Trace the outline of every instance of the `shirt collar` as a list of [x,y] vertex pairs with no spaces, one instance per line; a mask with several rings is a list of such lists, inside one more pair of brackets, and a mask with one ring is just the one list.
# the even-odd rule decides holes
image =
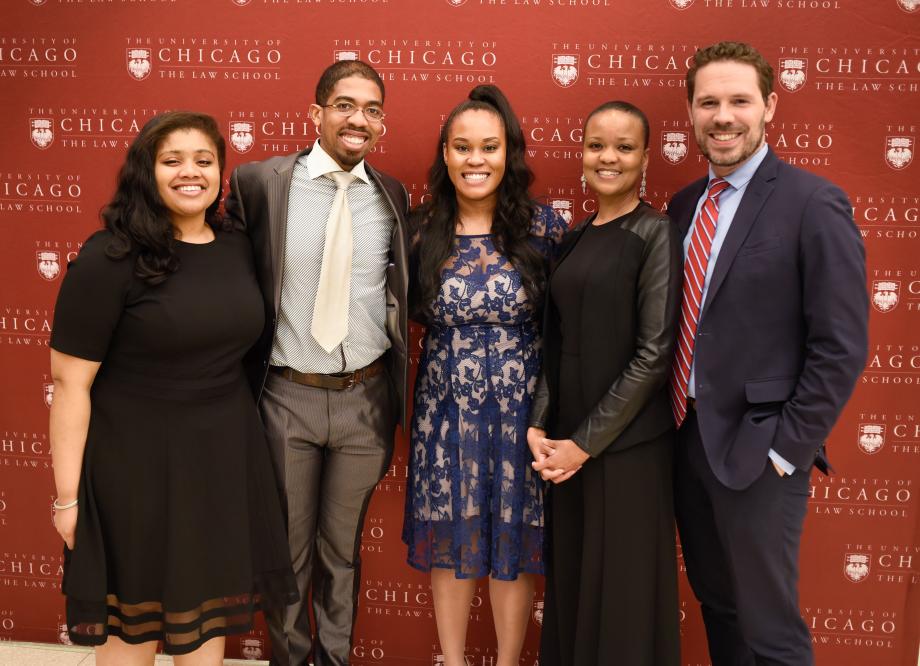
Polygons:
[[[311,180],[322,177],[334,172],[344,171],[336,162],[321,146],[318,138],[307,156],[307,163],[308,173]],[[365,162],[363,159],[349,171],[359,179],[366,183],[370,183],[365,167]]]
[[[748,160],[737,169],[724,178],[734,190],[738,190],[746,186],[749,181],[751,180],[767,154],[768,146],[765,142]],[[717,177],[714,173],[710,164],[709,171],[709,181]]]

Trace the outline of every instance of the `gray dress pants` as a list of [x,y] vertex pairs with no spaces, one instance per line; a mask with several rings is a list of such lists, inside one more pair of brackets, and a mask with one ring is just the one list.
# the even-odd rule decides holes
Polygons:
[[[287,524],[291,560],[301,599],[280,614],[266,614],[273,651],[272,663],[281,666],[306,666],[312,653],[315,666],[346,666],[349,661],[360,583],[360,537],[367,507],[375,486],[384,476],[392,455],[396,413],[390,381],[384,372],[346,390],[329,390],[302,385],[269,372],[260,404]],[[315,627],[311,627],[308,605],[311,593]]]

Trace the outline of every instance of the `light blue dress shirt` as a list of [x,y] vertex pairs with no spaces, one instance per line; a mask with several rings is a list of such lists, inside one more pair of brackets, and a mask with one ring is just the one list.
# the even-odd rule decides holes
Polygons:
[[[703,286],[701,301],[705,306],[709,285],[723,244],[747,187],[766,155],[769,147],[765,144],[733,173],[723,178],[731,185],[719,197],[719,211],[717,225]],[[686,257],[696,220],[708,193],[708,185],[697,204],[692,220],[693,221],[684,239],[683,245],[684,257]],[[795,471],[795,467],[770,448],[769,455],[770,459],[782,468],[785,473],[791,474]],[[691,365],[688,392],[689,397],[695,397],[695,357]],[[709,181],[717,177],[709,165]]]

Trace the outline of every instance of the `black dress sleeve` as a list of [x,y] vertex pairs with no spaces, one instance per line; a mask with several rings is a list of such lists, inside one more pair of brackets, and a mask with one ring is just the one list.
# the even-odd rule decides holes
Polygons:
[[105,230],[92,235],[84,244],[79,254],[68,266],[56,302],[50,346],[57,351],[87,360],[101,362],[105,357],[113,334],[123,313],[133,273],[133,254],[117,261],[106,256],[105,250],[112,235]]

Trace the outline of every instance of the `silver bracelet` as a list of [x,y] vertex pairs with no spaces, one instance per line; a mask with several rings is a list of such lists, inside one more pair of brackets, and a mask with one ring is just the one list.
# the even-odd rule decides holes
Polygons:
[[64,504],[59,504],[57,498],[53,502],[52,506],[54,510],[64,510],[72,508],[78,506],[78,499],[74,499],[74,500],[68,503]]

